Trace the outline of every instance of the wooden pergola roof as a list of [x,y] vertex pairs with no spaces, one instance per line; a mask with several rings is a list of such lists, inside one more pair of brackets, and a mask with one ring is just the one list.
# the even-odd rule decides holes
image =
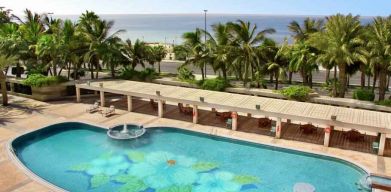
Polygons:
[[[269,98],[254,96],[229,93],[204,90],[141,82],[120,80],[112,80],[110,81],[99,81],[91,82],[89,86],[86,83],[76,84],[77,88],[100,91],[118,94],[134,96],[151,99],[160,99],[173,102],[177,102],[196,105],[200,106],[246,113],[250,113],[256,115],[264,115],[272,117],[279,117],[283,119],[288,119],[314,123],[329,126],[334,126],[348,128],[352,128],[360,130],[391,134],[391,113],[381,112],[350,108],[326,105],[302,102]],[[336,121],[331,120],[332,115],[338,116]],[[204,102],[200,102],[200,97],[204,97]],[[256,110],[256,105],[260,105],[260,109]],[[160,96],[155,92],[160,90]],[[103,86],[99,87],[102,82]]]

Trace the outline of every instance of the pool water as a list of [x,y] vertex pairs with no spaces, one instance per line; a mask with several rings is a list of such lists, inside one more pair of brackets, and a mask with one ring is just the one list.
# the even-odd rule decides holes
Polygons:
[[81,191],[101,192],[105,191],[154,192],[182,192],[193,191],[197,192],[274,191],[293,191],[293,186],[297,183],[307,183],[315,187],[317,191],[347,192],[360,190],[356,183],[366,174],[361,168],[337,159],[277,148],[205,135],[173,128],[151,128],[139,139],[124,141],[116,141],[108,138],[104,129],[81,123],[61,123],[27,134],[16,139],[12,144],[16,154],[23,164],[38,176],[66,190],[74,192]]

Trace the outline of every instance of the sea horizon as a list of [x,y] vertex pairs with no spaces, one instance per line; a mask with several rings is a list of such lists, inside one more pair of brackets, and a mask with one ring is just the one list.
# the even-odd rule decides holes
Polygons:
[[[112,32],[119,30],[126,30],[119,35],[122,39],[129,39],[133,41],[139,39],[151,43],[179,44],[183,42],[182,37],[183,33],[193,31],[197,28],[204,28],[204,13],[197,14],[191,13],[184,14],[178,13],[164,13],[160,14],[156,13],[152,14],[136,14],[130,13],[128,14],[100,14],[98,15],[104,19],[114,21]],[[291,33],[288,29],[289,23],[293,21],[303,22],[306,17],[318,19],[323,19],[327,16],[315,15],[285,15],[277,14],[273,15],[263,14],[230,14],[226,13],[222,14],[214,13],[207,13],[207,30],[212,31],[211,25],[218,23],[223,23],[231,21],[244,20],[257,25],[259,31],[268,28],[272,28],[276,30],[276,33],[267,35],[267,37],[274,39],[276,42],[281,43],[286,39],[291,43]],[[66,15],[59,15],[53,15],[54,18],[69,19],[76,22],[81,14],[77,15],[72,14]],[[363,24],[365,24],[371,21],[373,17],[368,16],[360,17]]]

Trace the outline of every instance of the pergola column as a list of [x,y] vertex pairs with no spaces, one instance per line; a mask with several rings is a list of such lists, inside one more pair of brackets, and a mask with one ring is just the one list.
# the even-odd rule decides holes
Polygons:
[[324,138],[324,145],[325,147],[329,147],[331,135],[332,128],[330,127],[326,127],[324,130],[325,133]]
[[238,124],[238,113],[236,112],[232,112],[231,116],[232,118],[232,130],[235,131],[237,130]]
[[76,90],[76,98],[77,102],[81,102],[81,99],[80,88],[77,87]]
[[384,155],[385,145],[386,139],[386,135],[385,133],[381,133],[379,145],[378,155],[382,156]]
[[197,105],[193,105],[193,123],[196,124],[198,123],[198,106]]
[[100,97],[101,107],[104,107],[105,105],[105,99],[104,92],[102,91],[100,91]]
[[158,100],[158,117],[162,118],[163,116],[163,100]]
[[131,112],[132,110],[132,96],[128,95],[127,96],[127,101],[128,111]]
[[281,138],[282,124],[281,118],[279,117],[277,117],[276,126],[276,136],[274,136],[278,139]]

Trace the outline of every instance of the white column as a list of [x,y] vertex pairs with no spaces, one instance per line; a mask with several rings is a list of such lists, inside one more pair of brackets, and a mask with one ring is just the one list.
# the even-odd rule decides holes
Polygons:
[[77,102],[81,102],[80,88],[76,88],[76,98]]
[[386,139],[386,135],[385,133],[381,133],[379,145],[378,155],[382,156],[384,155],[385,145]]
[[128,95],[127,94],[127,99],[128,111],[131,112],[132,110],[132,96]]
[[276,126],[276,136],[274,136],[278,139],[281,138],[282,124],[281,118],[279,117],[277,117]]
[[198,123],[198,106],[197,105],[193,105],[193,123],[196,124]]
[[232,130],[235,131],[237,130],[238,124],[238,113],[236,112],[232,112],[232,116],[231,114],[232,120]]
[[325,147],[329,147],[331,134],[332,128],[330,127],[326,127],[324,130],[325,133],[324,138],[324,145]]
[[102,91],[100,91],[100,97],[101,107],[104,107],[105,105],[105,99],[104,92]]
[[158,100],[158,117],[162,118],[163,116],[163,100]]

